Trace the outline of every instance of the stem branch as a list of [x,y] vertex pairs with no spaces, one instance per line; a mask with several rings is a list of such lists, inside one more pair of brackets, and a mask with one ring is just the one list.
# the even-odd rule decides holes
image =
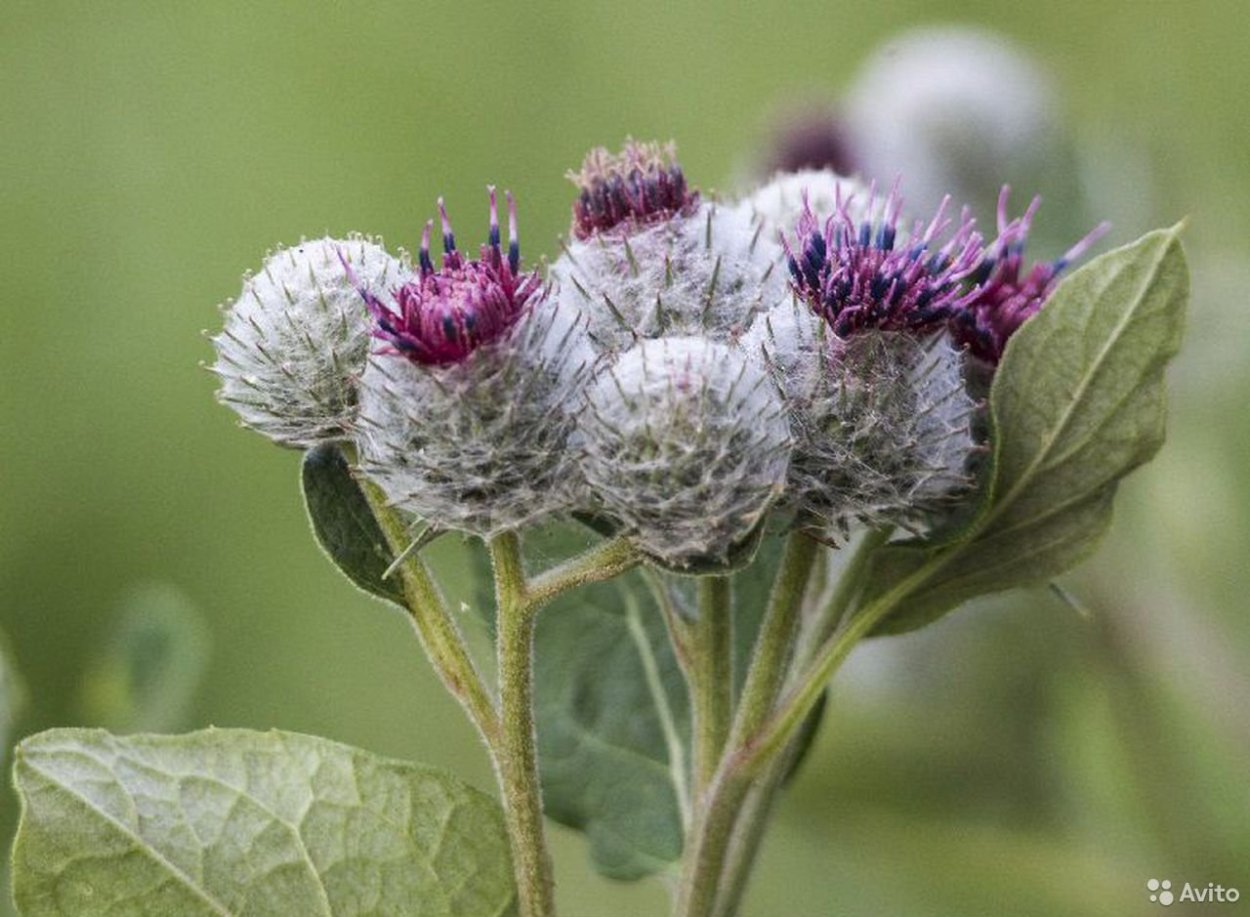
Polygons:
[[601,543],[587,551],[559,565],[536,576],[524,586],[525,603],[534,608],[543,606],[565,592],[580,586],[611,579],[631,569],[642,560],[636,549],[625,538],[615,538]]

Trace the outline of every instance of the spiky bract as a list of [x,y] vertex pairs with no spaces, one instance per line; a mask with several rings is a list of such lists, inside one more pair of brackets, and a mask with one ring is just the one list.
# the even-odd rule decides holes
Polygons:
[[592,336],[603,349],[616,352],[630,348],[638,338],[702,334],[714,340],[727,340],[746,329],[755,313],[767,309],[787,293],[780,247],[747,209],[704,202],[688,215],[678,215],[628,233],[602,234],[570,243],[550,271],[559,299],[589,314]]
[[977,449],[970,428],[977,407],[964,387],[962,357],[941,334],[922,339],[908,332],[878,332],[845,339],[832,338],[827,348],[816,353],[818,382],[806,395],[791,402],[790,416],[798,438],[790,473],[790,494],[801,516],[834,535],[845,534],[854,523],[915,528],[950,506],[971,484],[969,468]]
[[727,561],[732,551],[748,539],[782,491],[790,455],[790,435],[784,404],[760,365],[735,348],[698,337],[674,337],[643,341],[598,375],[591,387],[579,427],[580,465],[597,508],[615,520],[640,548],[669,567],[680,569]]

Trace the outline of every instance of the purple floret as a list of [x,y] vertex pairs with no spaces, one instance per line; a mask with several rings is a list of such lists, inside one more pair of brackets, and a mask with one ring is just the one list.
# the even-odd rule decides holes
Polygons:
[[580,240],[624,226],[643,225],[680,214],[689,214],[698,206],[699,195],[688,187],[672,146],[638,143],[630,140],[619,155],[602,148],[594,149],[587,155],[580,172],[570,172],[568,176],[579,188],[580,193],[573,205],[572,235]]
[[490,189],[490,236],[477,261],[466,260],[456,248],[454,234],[441,198],[438,205],[442,225],[444,254],[441,270],[435,270],[429,251],[433,220],[425,224],[419,256],[419,274],[392,293],[394,303],[391,307],[358,282],[349,265],[343,261],[351,282],[356,286],[374,320],[374,336],[389,345],[389,352],[404,356],[416,364],[441,367],[461,362],[479,347],[499,340],[542,295],[542,284],[537,272],[521,273],[515,202],[509,193],[509,246],[506,258],[502,250],[495,189]]
[[874,187],[870,194],[865,217],[857,226],[850,213],[853,195],[843,199],[839,188],[835,212],[822,222],[807,204],[797,226],[795,245],[784,239],[793,290],[843,338],[868,329],[923,332],[939,329],[955,315],[971,296],[966,282],[982,260],[982,240],[967,209],[961,214],[956,229],[944,244],[937,244],[952,222],[944,216],[950,199],[945,199],[928,225],[917,221],[909,238],[900,241],[898,230],[901,201],[896,188],[890,192],[877,216]]
[[1022,277],[1024,252],[1034,216],[1040,204],[1040,198],[1035,198],[1021,217],[1009,221],[1007,215],[1008,187],[1004,186],[998,201],[998,238],[987,250],[973,276],[975,295],[951,318],[950,327],[953,338],[978,358],[995,365],[1000,361],[1007,341],[1025,322],[1039,311],[1053,292],[1062,271],[1073,261],[1081,257],[1110,228],[1108,223],[1100,224],[1056,261],[1037,263]]

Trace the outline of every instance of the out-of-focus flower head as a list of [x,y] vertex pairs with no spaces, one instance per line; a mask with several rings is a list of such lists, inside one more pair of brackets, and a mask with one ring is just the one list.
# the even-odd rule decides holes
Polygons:
[[897,174],[906,176],[909,198],[915,207],[928,211],[946,194],[973,206],[975,215],[984,218],[992,208],[995,192],[1004,180],[1035,182],[1066,154],[1054,77],[1042,63],[1006,37],[990,30],[959,25],[916,28],[888,39],[869,57],[848,89],[841,108],[855,169],[865,180],[891,181]]

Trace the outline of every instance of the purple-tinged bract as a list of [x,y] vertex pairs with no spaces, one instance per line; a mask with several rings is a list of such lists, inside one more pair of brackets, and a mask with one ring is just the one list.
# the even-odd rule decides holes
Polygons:
[[491,187],[490,193],[490,224],[488,244],[482,246],[480,260],[467,260],[456,248],[455,237],[442,200],[438,204],[442,227],[444,254],[441,269],[435,270],[430,253],[430,238],[434,221],[427,222],[423,233],[418,274],[393,292],[394,307],[386,305],[368,289],[356,285],[375,322],[374,337],[386,342],[392,351],[419,365],[444,366],[462,362],[478,348],[500,339],[538,298],[543,286],[537,272],[521,273],[515,201],[509,192],[507,196],[509,215],[509,247],[506,255],[502,250],[495,189]]
[[575,238],[583,240],[623,225],[641,225],[678,215],[691,213],[698,204],[699,194],[688,189],[682,169],[675,159],[675,146],[627,141],[619,155],[602,148],[593,149],[587,154],[580,171],[568,173],[568,177],[579,189],[580,193],[573,205],[573,219],[571,231]]
[[1080,257],[1109,229],[1105,222],[1096,227],[1058,260],[1034,264],[1022,277],[1024,252],[1034,216],[1040,204],[1040,198],[1035,198],[1022,216],[1009,221],[1006,212],[1009,188],[1004,186],[998,201],[998,238],[985,254],[972,277],[974,295],[951,318],[950,327],[953,338],[981,360],[996,365],[1001,358],[1007,341],[1025,322],[1039,311],[1053,292],[1060,274],[1071,262]]
[[851,214],[852,197],[838,195],[834,213],[822,221],[807,204],[797,226],[795,245],[784,239],[793,290],[827,321],[836,335],[845,338],[863,330],[928,332],[944,325],[962,306],[969,294],[964,283],[981,261],[981,239],[967,210],[961,214],[956,229],[945,243],[938,243],[952,222],[944,216],[949,201],[945,199],[928,225],[917,221],[909,237],[899,237],[901,202],[896,187],[886,198],[878,214],[873,190],[863,219],[857,224]]

